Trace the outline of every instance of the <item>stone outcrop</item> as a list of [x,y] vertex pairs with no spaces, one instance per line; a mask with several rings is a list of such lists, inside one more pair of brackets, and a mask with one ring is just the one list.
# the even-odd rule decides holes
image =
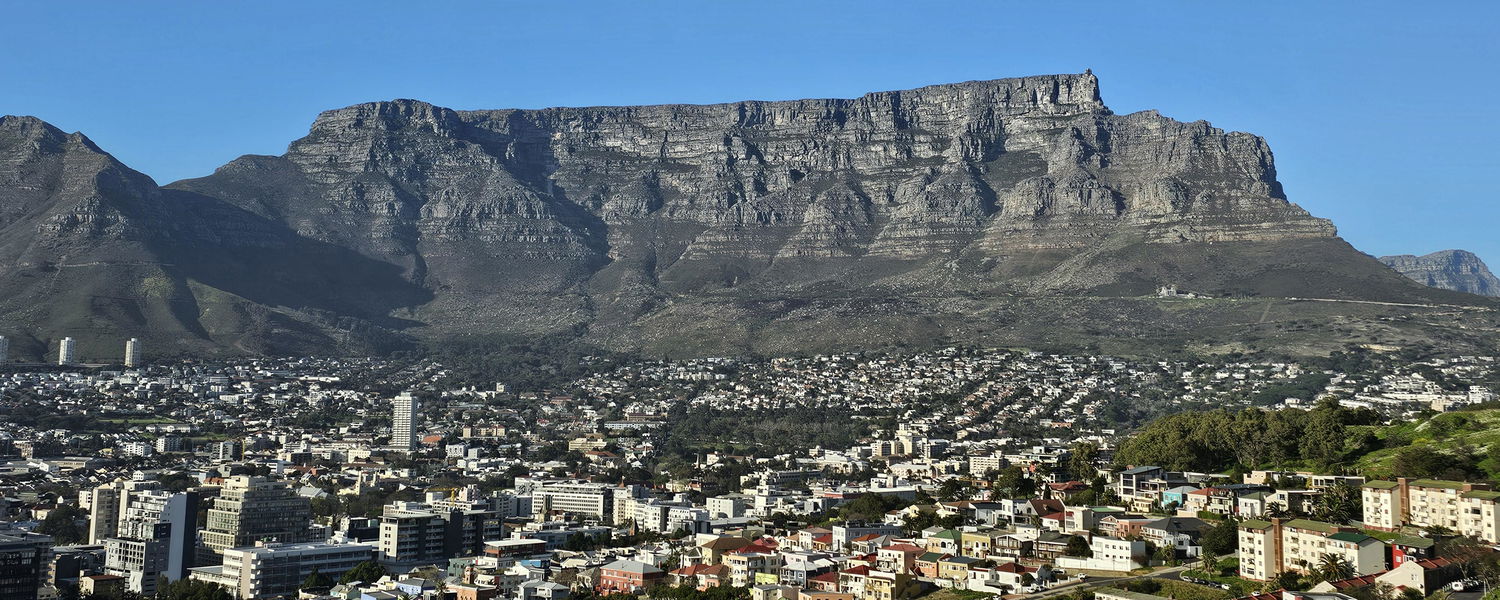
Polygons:
[[1470,252],[1462,250],[1445,250],[1421,256],[1407,255],[1383,256],[1379,260],[1401,274],[1430,287],[1486,296],[1500,296],[1500,282],[1479,257]]
[[[350,352],[384,348],[405,340],[491,333],[578,335],[609,347],[672,350],[676,333],[693,329],[707,352],[786,351],[866,342],[857,326],[828,331],[817,344],[803,340],[797,319],[884,322],[904,340],[930,344],[952,328],[918,303],[960,299],[1129,297],[1172,283],[1205,295],[1267,295],[1404,300],[1437,293],[1411,284],[1340,240],[1331,224],[1290,203],[1280,189],[1270,148],[1258,137],[1146,112],[1117,116],[1104,105],[1095,76],[1088,72],[942,85],[842,99],[655,106],[456,111],[413,100],[368,103],[325,112],[280,156],[242,156],[209,176],[158,187],[76,135],[64,135],[34,120],[6,118],[0,153],[0,196],[7,278],[36,282],[89,247],[113,247],[99,265],[129,260],[153,273],[127,275],[111,266],[100,293],[143,307],[157,302],[143,289],[174,289],[172,320],[142,318],[120,330],[155,328],[184,348],[229,347],[254,351],[323,346]],[[38,345],[52,332],[120,320],[82,309],[35,327]],[[61,288],[28,285],[5,291],[11,306],[61,294]]]

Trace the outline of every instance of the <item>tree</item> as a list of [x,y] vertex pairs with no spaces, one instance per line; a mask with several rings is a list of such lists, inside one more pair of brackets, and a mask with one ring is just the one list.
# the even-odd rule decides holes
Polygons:
[[1216,576],[1220,574],[1218,567],[1218,563],[1219,555],[1216,553],[1205,548],[1202,552],[1200,556],[1202,570],[1212,576]]
[[1098,470],[1094,463],[1098,460],[1099,452],[1098,446],[1091,442],[1078,442],[1073,445],[1067,463],[1067,469],[1072,476],[1081,481],[1089,481],[1098,474]]
[[339,579],[339,583],[344,584],[355,582],[374,582],[387,574],[384,568],[375,561],[363,561],[350,570],[345,572]]
[[962,498],[967,487],[966,483],[955,477],[944,481],[940,486],[938,494],[941,499],[945,501],[956,501]]
[[1238,548],[1238,529],[1236,524],[1228,519],[1215,526],[1203,535],[1201,543],[1204,552],[1222,556],[1235,553]]
[[1164,545],[1155,549],[1154,558],[1162,564],[1167,564],[1174,563],[1176,559],[1176,553],[1174,547],[1170,545]]
[[1293,590],[1300,590],[1305,588],[1302,577],[1298,572],[1289,570],[1278,573],[1267,585],[1267,591],[1273,591],[1278,589]]
[[1360,491],[1345,481],[1341,481],[1335,485],[1327,489],[1318,497],[1313,511],[1316,519],[1326,522],[1341,525],[1362,517],[1362,501]]
[[1316,574],[1326,581],[1340,581],[1354,576],[1354,568],[1347,560],[1340,556],[1330,553],[1325,553],[1318,560]]
[[79,526],[78,521],[88,516],[81,508],[71,505],[61,505],[51,511],[38,528],[38,532],[51,536],[56,545],[67,545],[85,541],[85,530]]
[[1070,536],[1064,553],[1068,556],[1083,557],[1092,557],[1092,550],[1087,540],[1080,536]]
[[299,588],[300,590],[321,589],[326,589],[334,586],[334,581],[329,577],[321,573],[318,567],[314,567],[312,571]]
[[231,596],[226,589],[216,584],[190,579],[181,579],[160,587],[156,599],[161,600],[232,600]]
[[992,490],[1004,497],[1026,497],[1032,495],[1035,490],[1035,484],[1026,475],[1023,469],[1015,464],[1000,470],[992,484]]

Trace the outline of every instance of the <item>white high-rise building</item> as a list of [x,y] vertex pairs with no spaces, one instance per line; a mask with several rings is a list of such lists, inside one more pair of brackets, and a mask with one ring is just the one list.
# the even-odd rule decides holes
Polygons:
[[59,347],[58,364],[63,366],[75,363],[75,340],[70,337],[65,337],[60,343]]
[[140,360],[140,354],[141,348],[139,338],[132,338],[127,341],[125,348],[124,363],[125,367],[134,367],[139,366]]
[[418,442],[416,416],[418,408],[418,401],[410,392],[405,392],[398,395],[393,402],[392,433],[392,446],[407,451],[415,451]]
[[0,336],[0,363],[7,362],[8,357],[9,340],[4,336]]

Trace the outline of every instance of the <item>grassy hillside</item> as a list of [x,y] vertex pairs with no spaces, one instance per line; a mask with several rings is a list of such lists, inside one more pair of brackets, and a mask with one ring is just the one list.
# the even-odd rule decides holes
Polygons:
[[1365,476],[1384,477],[1404,476],[1419,477],[1478,478],[1500,481],[1500,407],[1487,406],[1471,410],[1438,414],[1428,418],[1382,426],[1351,428],[1350,437],[1376,443],[1367,445],[1380,448],[1362,455],[1352,466]]

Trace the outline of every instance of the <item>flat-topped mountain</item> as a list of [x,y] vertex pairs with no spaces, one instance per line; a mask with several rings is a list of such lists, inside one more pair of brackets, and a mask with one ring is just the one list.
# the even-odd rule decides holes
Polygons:
[[1487,296],[1500,296],[1500,282],[1479,257],[1470,252],[1462,250],[1445,250],[1421,256],[1399,255],[1380,257],[1380,261],[1413,280],[1431,287]]
[[[281,156],[242,156],[209,176],[158,187],[74,134],[40,145],[10,130],[48,128],[35,120],[8,118],[0,136],[0,226],[6,227],[4,278],[32,283],[0,290],[0,330],[22,330],[37,348],[62,331],[83,339],[100,328],[150,337],[158,347],[245,351],[379,351],[412,342],[494,333],[574,336],[611,348],[670,354],[777,353],[896,344],[972,343],[1066,345],[1165,337],[1169,347],[1242,317],[1234,300],[1183,307],[1145,297],[1164,284],[1214,298],[1292,297],[1417,303],[1463,302],[1403,278],[1338,238],[1333,226],[1286,200],[1266,141],[1253,135],[1175,121],[1151,111],[1117,116],[1102,103],[1096,76],[1086,73],[959,83],[840,99],[655,106],[456,111],[412,100],[369,103],[326,112]],[[107,253],[74,285],[56,274],[77,272],[82,247],[122,246]],[[26,317],[20,306],[57,302],[42,319]],[[102,164],[92,172],[74,154]]]

